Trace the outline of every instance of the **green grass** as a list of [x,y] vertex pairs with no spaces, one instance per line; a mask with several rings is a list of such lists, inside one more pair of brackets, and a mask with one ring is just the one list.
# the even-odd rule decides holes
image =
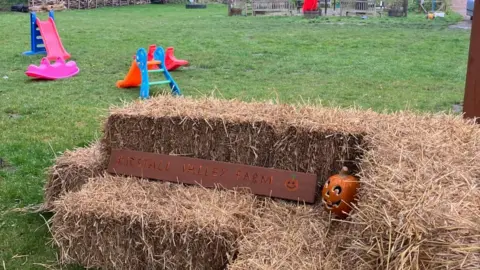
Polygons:
[[469,42],[469,31],[447,29],[448,25],[460,17],[453,14],[450,19],[429,21],[420,15],[403,18],[338,18],[307,20],[300,17],[227,17],[224,5],[211,5],[205,10],[186,10],[184,6],[146,5],[142,6],[59,12],[55,13],[57,26],[65,47],[82,70],[78,76],[61,81],[33,82],[23,74],[29,64],[38,64],[42,56],[25,57],[20,54],[29,49],[29,14],[13,13],[0,13],[0,49],[0,157],[11,165],[0,170],[0,269],[44,269],[42,265],[55,263],[56,253],[49,243],[50,235],[40,214],[23,214],[12,212],[12,208],[41,203],[46,169],[51,165],[53,157],[72,147],[83,146],[100,136],[100,120],[110,105],[135,100],[139,95],[138,89],[117,89],[114,83],[125,75],[136,50],[154,43],[164,46],[174,46],[177,57],[190,60],[191,66],[187,69],[171,73],[185,95],[193,97],[213,92],[224,97],[261,100],[279,97],[284,103],[304,99],[319,100],[329,106],[358,106],[379,111],[408,109],[433,112],[451,109],[451,104],[462,101]]

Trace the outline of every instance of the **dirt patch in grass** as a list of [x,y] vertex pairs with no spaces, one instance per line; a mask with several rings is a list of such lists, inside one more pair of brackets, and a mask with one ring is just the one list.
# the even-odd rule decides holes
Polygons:
[[6,161],[6,159],[0,157],[0,171],[11,172],[12,172],[16,171],[16,167],[11,164],[10,163]]

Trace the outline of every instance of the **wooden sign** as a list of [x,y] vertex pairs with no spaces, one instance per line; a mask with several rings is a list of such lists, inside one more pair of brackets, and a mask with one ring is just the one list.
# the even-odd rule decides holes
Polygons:
[[275,169],[199,159],[127,150],[114,149],[112,151],[107,171],[114,174],[124,175],[189,184],[197,184],[207,187],[222,187],[228,189],[232,189],[238,187],[245,188],[249,188],[254,194],[291,200],[313,203],[315,199],[316,184],[317,178],[315,174],[311,174]]
[[[465,89],[463,109],[464,113],[464,118],[476,118],[476,122],[480,124],[480,49],[480,20],[477,15],[473,19],[471,33],[468,62],[467,67],[466,84]],[[480,13],[480,0],[475,0],[474,9],[474,14],[478,14]]]

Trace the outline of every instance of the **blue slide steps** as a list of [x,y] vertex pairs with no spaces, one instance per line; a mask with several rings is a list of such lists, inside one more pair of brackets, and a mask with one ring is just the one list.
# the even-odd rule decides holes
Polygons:
[[[31,12],[30,15],[30,23],[31,45],[31,50],[29,51],[24,52],[23,55],[27,55],[27,56],[39,54],[46,54],[46,49],[40,32],[36,23],[37,17],[35,12]],[[49,17],[53,19],[54,21],[54,11],[50,9],[49,13]]]
[[[165,52],[163,48],[159,46],[156,49],[154,53],[154,61],[160,61],[160,69],[154,70],[148,70],[147,51],[143,48],[138,49],[136,56],[136,63],[140,70],[141,75],[140,98],[144,99],[149,98],[149,89],[151,85],[169,84],[171,91],[173,95],[177,96],[181,95],[180,90],[177,84],[171,76],[167,69],[165,65]],[[158,73],[162,72],[166,80],[160,81],[149,81],[149,73]]]

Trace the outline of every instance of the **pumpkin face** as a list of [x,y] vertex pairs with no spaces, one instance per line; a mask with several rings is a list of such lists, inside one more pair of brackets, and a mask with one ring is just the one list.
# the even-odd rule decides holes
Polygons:
[[351,210],[351,205],[356,199],[357,188],[359,187],[359,182],[357,178],[353,176],[348,174],[348,168],[344,167],[340,173],[332,176],[327,180],[322,189],[322,200],[324,204],[326,209],[330,211],[340,218],[345,218]]
[[294,191],[298,189],[298,180],[294,178],[296,177],[294,176],[292,176],[292,178],[286,180],[285,183],[285,187],[290,191]]

